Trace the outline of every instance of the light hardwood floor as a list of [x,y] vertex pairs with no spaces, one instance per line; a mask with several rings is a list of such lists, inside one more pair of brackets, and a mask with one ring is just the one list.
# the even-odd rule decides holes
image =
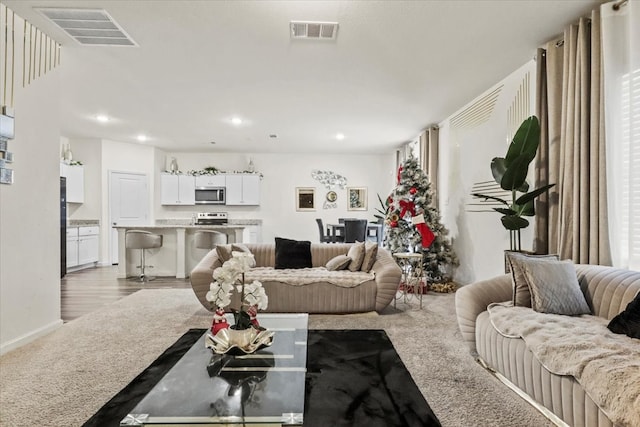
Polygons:
[[159,277],[149,282],[142,283],[131,280],[117,278],[117,266],[108,266],[85,269],[75,272],[67,273],[61,280],[61,319],[66,322],[96,310],[109,303],[116,301],[141,289],[176,288],[190,288],[189,279],[178,279],[171,277]]

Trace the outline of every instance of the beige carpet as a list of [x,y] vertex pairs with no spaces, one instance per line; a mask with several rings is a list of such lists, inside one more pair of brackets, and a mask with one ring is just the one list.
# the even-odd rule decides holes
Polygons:
[[[45,337],[0,357],[0,425],[8,427],[37,426],[79,426],[148,365],[189,328],[204,328],[210,326],[211,314],[202,308],[190,289],[169,289],[165,290],[143,290],[90,314],[72,321]],[[397,310],[390,306],[381,316],[374,313],[341,316],[315,315],[310,317],[310,329],[385,329],[421,391],[444,426],[552,426],[543,416],[474,362],[461,340],[456,324],[453,294],[427,294],[424,299],[423,309],[399,303]]]

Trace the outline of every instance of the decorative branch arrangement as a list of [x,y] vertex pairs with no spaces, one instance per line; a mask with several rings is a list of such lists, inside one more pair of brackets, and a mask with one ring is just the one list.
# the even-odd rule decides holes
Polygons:
[[331,190],[336,186],[341,189],[344,189],[347,184],[347,179],[343,176],[331,171],[312,170],[311,175],[313,179],[318,180],[322,184],[328,189]]

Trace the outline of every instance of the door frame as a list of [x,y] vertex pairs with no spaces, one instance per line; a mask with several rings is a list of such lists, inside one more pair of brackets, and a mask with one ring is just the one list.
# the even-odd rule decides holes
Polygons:
[[[119,170],[108,170],[108,179],[107,183],[108,187],[108,198],[107,209],[109,244],[108,246],[109,262],[112,266],[119,263],[118,244],[118,231],[112,227],[114,222],[112,216],[113,194],[112,181],[113,175],[131,175],[145,178],[147,189],[146,206],[146,216],[149,222],[151,221],[151,210],[149,178],[149,174],[142,172],[134,172]],[[149,225],[147,224],[139,224],[142,225]]]

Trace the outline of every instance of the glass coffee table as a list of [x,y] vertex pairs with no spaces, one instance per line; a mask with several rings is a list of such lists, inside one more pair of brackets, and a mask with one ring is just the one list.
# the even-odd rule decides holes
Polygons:
[[252,354],[237,356],[217,355],[205,347],[205,333],[121,422],[120,426],[131,426],[220,424],[225,425],[303,425],[307,349],[308,314],[260,314],[258,318],[262,326],[275,332],[273,344]]

